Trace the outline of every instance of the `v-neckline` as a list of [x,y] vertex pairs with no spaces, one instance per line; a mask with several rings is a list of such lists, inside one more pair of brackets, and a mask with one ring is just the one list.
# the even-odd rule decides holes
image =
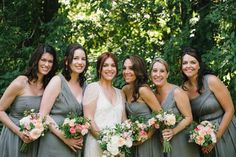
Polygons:
[[114,89],[115,93],[115,100],[113,105],[112,103],[105,94],[103,90],[101,85],[98,83],[99,87],[101,91],[101,92],[105,98],[108,103],[112,106],[114,107],[118,105],[116,105],[118,100],[118,95],[116,90],[113,86],[112,88]]
[[82,102],[82,98],[81,96],[81,101],[78,101],[75,96],[71,90],[67,81],[63,75],[62,76],[64,82],[65,80],[66,88],[68,88],[68,90],[73,97],[74,101],[78,103],[79,104],[83,103]]

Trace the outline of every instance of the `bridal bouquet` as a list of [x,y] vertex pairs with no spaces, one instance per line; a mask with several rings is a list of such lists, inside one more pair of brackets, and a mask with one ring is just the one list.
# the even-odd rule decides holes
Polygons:
[[60,125],[59,128],[64,134],[65,137],[68,138],[76,138],[80,136],[83,136],[87,134],[91,126],[90,122],[87,118],[80,116],[78,116],[72,113],[68,114],[67,118],[65,118],[63,124]]
[[132,132],[131,127],[131,123],[130,121],[126,121],[121,124],[116,124],[115,127],[111,128],[106,128],[102,130],[101,131],[99,135],[98,142],[100,145],[100,147],[103,151],[103,156],[101,157],[114,157],[119,156],[123,154],[129,154],[130,152],[129,148],[133,145]]
[[201,146],[207,146],[209,145],[217,142],[216,133],[217,127],[210,122],[208,121],[202,121],[201,123],[197,125],[194,129],[190,131],[190,137],[189,141],[191,142],[195,142],[197,144]]
[[[28,110],[24,111],[24,116],[19,122],[20,131],[23,132],[27,133],[29,137],[35,140],[39,138],[40,136],[44,136],[44,134],[48,128],[48,125],[46,121],[46,118],[42,118],[39,113],[34,113],[34,110],[32,109],[30,110]],[[21,146],[20,151],[23,152],[27,152],[27,151],[29,148],[29,143],[23,143]]]

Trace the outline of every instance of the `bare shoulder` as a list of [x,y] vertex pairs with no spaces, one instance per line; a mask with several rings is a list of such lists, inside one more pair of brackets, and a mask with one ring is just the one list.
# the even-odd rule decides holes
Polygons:
[[151,92],[152,94],[152,92],[151,88],[147,85],[140,87],[139,90],[140,95],[149,95]]
[[208,75],[208,85],[211,91],[212,90],[214,92],[219,92],[227,87],[225,85],[217,76],[212,75]]
[[49,84],[60,84],[61,82],[61,78],[57,75],[55,76],[50,80]]
[[217,83],[220,83],[221,81],[217,76],[213,75],[208,75],[208,83],[209,85],[213,85]]
[[15,79],[12,81],[11,86],[13,88],[16,90],[21,90],[25,88],[28,83],[28,78],[25,76],[21,75],[19,76]]
[[123,93],[126,93],[128,89],[128,85],[124,85],[126,86],[123,86],[121,90],[122,90]]
[[185,94],[184,90],[180,87],[178,85],[174,91],[174,95],[176,95]]
[[5,92],[11,95],[16,95],[14,96],[20,95],[21,95],[21,94],[24,90],[28,83],[28,78],[25,76],[21,75],[19,76],[13,80],[9,86],[7,88]]

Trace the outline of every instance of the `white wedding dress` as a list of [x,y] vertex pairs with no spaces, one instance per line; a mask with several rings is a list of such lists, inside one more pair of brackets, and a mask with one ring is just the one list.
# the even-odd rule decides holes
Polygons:
[[[114,88],[116,92],[116,102],[115,104],[111,104],[111,103],[107,98],[104,93],[101,86],[100,86],[98,82],[95,82],[88,85],[85,91],[84,98],[85,102],[84,100],[83,103],[85,108],[87,103],[88,105],[88,101],[92,102],[95,98],[96,100],[96,108],[94,116],[94,120],[99,129],[100,130],[107,127],[111,127],[118,123],[121,123],[122,119],[122,115],[125,109],[124,106],[124,101],[120,90],[116,88]],[[102,150],[101,150],[97,141],[91,134],[88,134],[85,144],[84,153],[84,157],[102,157]]]

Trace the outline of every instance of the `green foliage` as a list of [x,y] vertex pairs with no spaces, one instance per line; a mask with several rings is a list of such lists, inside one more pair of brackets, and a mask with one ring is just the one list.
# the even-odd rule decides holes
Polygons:
[[88,82],[96,80],[95,69],[96,57],[105,51],[112,51],[118,56],[119,62],[119,73],[114,83],[115,86],[122,87],[124,83],[121,73],[123,58],[129,54],[135,54],[139,55],[146,60],[148,66],[154,57],[163,57],[170,65],[170,73],[169,81],[181,85],[180,60],[181,49],[186,46],[190,45],[198,49],[204,57],[204,61],[213,69],[229,88],[233,98],[236,98],[236,77],[235,79],[236,70],[235,61],[236,49],[235,34],[236,4],[234,0],[227,0],[201,1],[193,0],[189,1],[185,0],[147,0],[143,1],[133,0],[124,0],[120,1],[110,0],[63,0],[23,1],[13,0],[10,2],[1,1],[0,18],[0,62],[2,66],[0,70],[0,78],[1,94],[9,83],[9,82],[22,72],[26,65],[26,61],[38,43],[42,42],[46,42],[54,46],[58,52],[60,63],[63,58],[63,53],[66,47],[70,43],[79,42],[85,46],[89,53],[90,68],[87,74]]

